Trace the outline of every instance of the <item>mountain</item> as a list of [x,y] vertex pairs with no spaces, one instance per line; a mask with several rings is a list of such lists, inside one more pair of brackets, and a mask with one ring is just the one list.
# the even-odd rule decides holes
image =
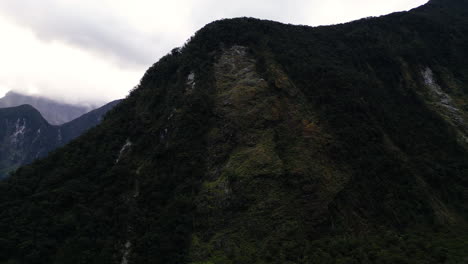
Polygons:
[[62,145],[63,145],[87,131],[88,129],[97,125],[101,122],[105,114],[118,104],[122,100],[116,100],[89,112],[69,122],[58,127],[62,131],[63,139]]
[[43,97],[26,95],[11,91],[2,98],[0,98],[0,108],[13,107],[28,104],[32,106],[37,109],[48,122],[53,125],[60,125],[70,121],[90,111],[90,107],[81,106],[62,103],[48,99]]
[[0,179],[8,175],[8,173],[22,165],[30,163],[36,159],[44,157],[51,151],[67,143],[81,134],[100,123],[104,114],[117,104],[120,100],[116,100],[86,114],[72,121],[60,126],[54,126],[49,124],[36,109],[29,105],[24,105],[8,108],[0,108]]
[[199,30],[184,47],[175,49],[147,70],[137,88],[108,114],[101,124],[47,157],[17,170],[12,177],[0,183],[0,263],[391,263],[462,263],[468,256],[468,145],[467,136],[468,100],[468,4],[464,1],[434,1],[414,10],[332,26],[310,28],[248,18],[228,19],[214,22]]
[[0,177],[6,176],[8,172],[13,170],[23,164],[28,163],[35,159],[45,155],[52,147],[56,145],[57,133],[56,129],[47,122],[36,109],[29,105],[24,105],[16,107],[0,109],[0,140]]

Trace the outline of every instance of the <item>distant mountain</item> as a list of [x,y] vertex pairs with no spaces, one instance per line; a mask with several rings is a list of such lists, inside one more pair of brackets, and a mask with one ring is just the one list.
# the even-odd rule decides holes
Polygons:
[[22,165],[27,164],[38,158],[44,157],[51,151],[67,143],[81,134],[100,123],[104,114],[117,104],[121,100],[117,100],[107,104],[63,125],[59,126],[50,125],[35,108],[29,105],[24,105],[8,108],[0,108],[0,178],[4,177],[11,171]]
[[95,126],[101,122],[105,114],[122,100],[115,100],[101,107],[87,113],[71,121],[60,126],[59,128],[62,132],[63,140],[62,145],[69,141],[77,137],[87,130],[91,127]]
[[16,107],[0,109],[0,177],[5,176],[10,171],[37,158],[44,156],[49,151],[58,145],[57,139],[58,135],[58,131],[56,127],[50,125],[41,115],[36,109],[29,105],[22,105]]
[[62,103],[49,99],[43,97],[26,95],[11,91],[2,98],[0,98],[0,108],[20,106],[21,105],[28,104],[32,106],[39,111],[42,115],[50,124],[55,125],[60,125],[70,121],[84,114],[92,109],[92,108],[84,106],[74,105]]

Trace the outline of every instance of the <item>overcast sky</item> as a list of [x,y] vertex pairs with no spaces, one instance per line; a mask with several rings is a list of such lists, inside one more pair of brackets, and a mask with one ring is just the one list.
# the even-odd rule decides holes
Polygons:
[[369,16],[377,16],[397,11],[408,10],[428,2],[425,0],[235,0],[105,0],[0,0],[0,31],[3,35],[0,39],[0,97],[9,90],[14,90],[41,95],[73,103],[100,103],[123,97],[137,84],[147,68],[172,49],[181,46],[197,30],[213,20],[244,16],[273,20],[288,23],[315,26],[342,23]]

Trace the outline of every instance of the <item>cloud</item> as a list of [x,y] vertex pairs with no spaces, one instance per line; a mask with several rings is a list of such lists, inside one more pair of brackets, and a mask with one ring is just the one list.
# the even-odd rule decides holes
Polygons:
[[200,10],[214,10],[208,13],[202,12],[194,12],[192,16],[193,21],[198,24],[204,23],[205,24],[217,19],[239,17],[245,16],[278,21],[286,23],[290,23],[301,24],[301,21],[305,21],[304,17],[306,14],[303,10],[304,5],[309,1],[299,0],[291,0],[287,1],[281,0],[258,0],[254,1],[248,0],[226,1],[205,0],[198,0],[197,2],[196,8]]
[[216,19],[248,16],[277,21],[285,23],[306,25],[313,26],[334,24],[347,22],[369,16],[375,16],[387,14],[392,12],[408,10],[428,2],[428,0],[394,0],[390,1],[386,0],[317,0],[258,0],[254,1],[250,0],[222,1],[218,0],[197,0],[192,3],[197,3],[194,9],[205,10],[209,10],[209,12],[193,12],[191,20],[197,24],[208,23]]
[[101,102],[123,97],[136,85],[146,69],[173,48],[181,45],[197,30],[216,19],[247,16],[273,20],[292,24],[317,25],[341,23],[363,17],[380,15],[396,11],[406,10],[424,3],[428,0],[326,0],[239,0],[235,1],[221,0],[80,0],[0,0],[0,31],[3,35],[0,47],[0,95],[10,89],[27,92],[33,90],[45,96],[70,102]]
[[389,1],[377,0],[354,0],[350,1],[342,0],[331,0],[327,1],[312,1],[303,7],[308,13],[308,18],[305,24],[310,25],[326,25],[343,23],[359,19],[364,17],[385,15],[394,12],[401,11],[405,11],[427,3],[429,0],[393,0]]
[[4,96],[5,96],[5,95],[10,89],[7,87],[0,86],[0,98]]
[[0,5],[0,10],[5,15],[15,20],[18,24],[31,29],[41,40],[50,42],[59,41],[88,50],[99,56],[107,56],[126,66],[147,65],[155,61],[158,55],[158,46],[164,46],[164,40],[163,36],[143,32],[111,13],[107,13],[105,8],[99,8],[99,6],[83,5],[83,1],[33,0],[1,0]]
[[59,42],[44,42],[36,38],[34,33],[26,29],[10,23],[0,17],[0,31],[4,36],[1,43],[0,54],[0,88],[28,93],[35,92],[39,94],[72,103],[90,102],[97,103],[123,97],[127,94],[128,90],[137,84],[146,66],[138,68],[124,68],[117,66],[112,63],[82,49]]

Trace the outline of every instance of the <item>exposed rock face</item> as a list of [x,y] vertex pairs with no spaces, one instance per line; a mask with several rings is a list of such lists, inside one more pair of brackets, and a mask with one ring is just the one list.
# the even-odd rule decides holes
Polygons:
[[69,122],[90,111],[93,108],[87,107],[67,104],[61,103],[45,98],[41,97],[24,95],[19,93],[13,92],[9,92],[2,98],[0,98],[0,108],[13,107],[28,104],[32,106],[39,111],[42,115],[50,124],[55,125],[60,125]]
[[[216,81],[215,108],[216,121],[209,132],[207,156],[209,173],[196,199],[198,213],[194,225],[196,229],[192,239],[197,242],[191,249],[194,258],[205,259],[214,252],[205,250],[213,246],[213,250],[230,250],[236,243],[233,232],[241,232],[247,234],[246,240],[254,239],[252,234],[263,233],[286,239],[286,234],[296,233],[296,228],[317,233],[321,225],[329,220],[328,206],[336,195],[343,187],[349,176],[335,168],[334,162],[325,154],[327,150],[326,145],[333,139],[318,124],[316,114],[304,101],[304,96],[292,83],[284,72],[275,63],[268,64],[269,76],[275,76],[274,86],[270,84],[258,74],[255,60],[246,47],[234,46],[225,50],[214,67],[214,72]],[[291,176],[304,179],[296,189],[280,182],[286,183]],[[262,218],[269,214],[291,217],[272,219],[266,225]]]
[[456,101],[464,103],[466,102],[461,98],[454,100],[451,95],[443,91],[439,84],[435,81],[433,72],[428,66],[422,73],[424,80],[425,85],[428,89],[428,93],[422,93],[422,95],[431,107],[445,119],[449,122],[456,128],[459,133],[459,136],[462,142],[468,147],[468,112],[463,110],[460,106],[458,106]]
[[58,145],[57,138],[57,129],[50,125],[42,117],[39,112],[29,105],[24,105],[19,107],[0,109],[0,177],[5,176],[7,172],[11,171],[23,164],[28,163],[37,158],[42,157],[50,151],[54,147]]
[[0,178],[5,177],[10,172],[22,165],[27,164],[39,158],[45,157],[49,152],[69,142],[83,133],[101,122],[103,115],[120,101],[114,101],[98,109],[92,111],[72,121],[61,126],[54,126],[49,124],[36,109],[29,105],[22,105],[17,107],[5,108],[0,109]]

